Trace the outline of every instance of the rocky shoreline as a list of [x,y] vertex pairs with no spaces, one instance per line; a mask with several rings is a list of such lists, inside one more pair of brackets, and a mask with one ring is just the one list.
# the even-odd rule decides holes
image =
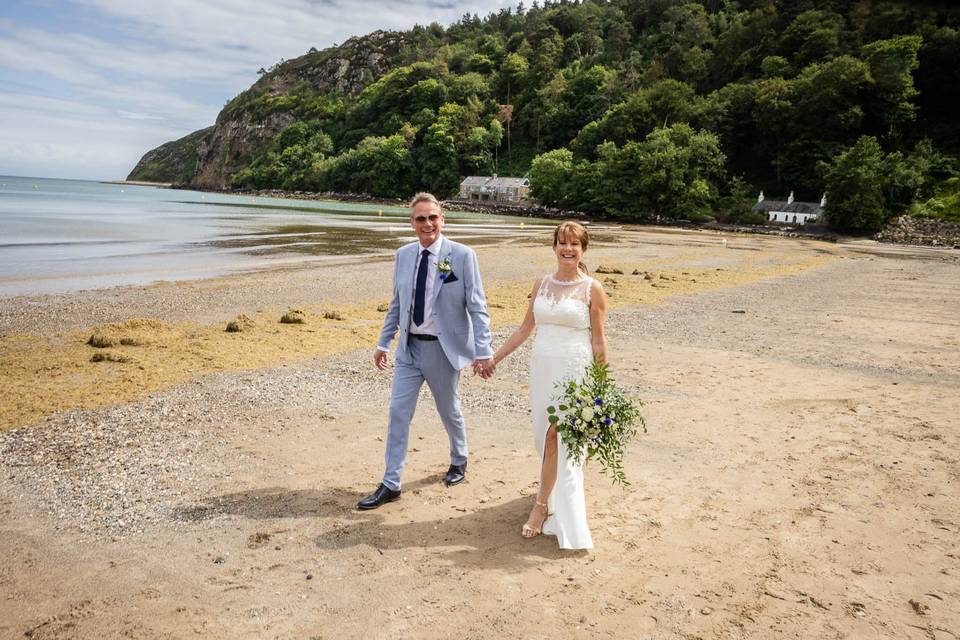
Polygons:
[[[872,238],[885,243],[960,249],[960,224],[942,220],[917,218],[905,215],[898,218]],[[699,223],[687,221],[657,218],[649,220],[628,221],[633,225],[716,231],[741,234],[750,234],[836,242],[845,237],[823,226],[803,227],[740,225],[715,222]],[[448,211],[471,212],[558,220],[571,219],[592,222],[625,222],[617,218],[602,216],[591,216],[579,211],[565,210],[533,204],[515,205],[499,203],[491,204],[455,199],[442,200],[443,208]],[[233,195],[301,200],[328,200],[406,208],[408,201],[397,198],[380,198],[364,194],[333,192],[292,191],[276,189],[199,188],[185,184],[178,184],[168,188],[192,190]]]
[[874,237],[878,242],[960,249],[960,224],[944,220],[916,217],[903,215],[889,224]]

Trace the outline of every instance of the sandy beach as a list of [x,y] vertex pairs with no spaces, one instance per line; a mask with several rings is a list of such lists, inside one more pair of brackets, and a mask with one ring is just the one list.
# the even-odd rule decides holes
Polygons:
[[[371,355],[390,290],[391,255],[383,252],[217,279],[0,300],[0,584],[0,638],[622,638],[960,638],[960,251],[597,225],[587,259],[590,267],[623,273],[594,274],[610,293],[608,332],[616,380],[645,402],[649,431],[631,445],[624,465],[632,487],[617,488],[592,465],[586,472],[588,513],[596,548],[589,552],[561,552],[552,537],[523,540],[518,533],[535,496],[538,465],[526,411],[527,350],[519,350],[488,382],[465,374],[461,392],[472,450],[468,478],[462,486],[443,487],[447,442],[426,391],[419,401],[401,500],[369,513],[352,507],[379,482],[390,377],[373,369]],[[532,281],[554,265],[546,235],[477,247],[497,344],[520,322]],[[304,324],[280,324],[289,309],[302,310]],[[240,333],[223,330],[241,314],[248,319]]]

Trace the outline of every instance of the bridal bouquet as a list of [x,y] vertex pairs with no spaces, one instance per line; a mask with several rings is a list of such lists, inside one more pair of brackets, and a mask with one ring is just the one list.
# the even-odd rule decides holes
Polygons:
[[555,425],[558,435],[566,447],[569,459],[576,464],[595,458],[599,460],[603,473],[610,473],[614,484],[629,485],[621,465],[626,443],[636,435],[638,424],[646,433],[646,424],[640,410],[644,404],[639,400],[630,398],[609,378],[608,365],[594,362],[587,368],[582,381],[559,382],[557,386],[561,393],[556,406],[549,406],[547,410],[549,422]]

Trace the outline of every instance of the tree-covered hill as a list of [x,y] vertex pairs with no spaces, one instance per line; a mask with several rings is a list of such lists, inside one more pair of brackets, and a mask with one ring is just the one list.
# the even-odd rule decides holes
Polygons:
[[201,142],[206,140],[212,132],[213,126],[189,134],[180,139],[166,143],[150,151],[144,155],[128,176],[128,180],[136,180],[152,182],[188,183],[193,179],[197,171],[198,163],[198,147]]
[[[960,10],[951,2],[870,0],[616,0],[608,2],[550,2],[502,10],[485,18],[468,15],[447,28],[434,24],[401,33],[378,32],[274,66],[246,91],[226,105],[212,129],[196,133],[196,168],[188,183],[203,187],[238,186],[352,192],[401,198],[423,188],[444,196],[454,192],[462,176],[474,174],[530,175],[535,196],[544,203],[624,218],[751,219],[744,201],[762,189],[771,195],[794,191],[799,199],[818,199],[827,190],[830,224],[844,230],[871,230],[903,211],[944,217],[959,216],[955,157],[960,151],[960,121],[953,112],[960,99]],[[164,175],[153,165],[152,179],[182,180],[181,174]]]

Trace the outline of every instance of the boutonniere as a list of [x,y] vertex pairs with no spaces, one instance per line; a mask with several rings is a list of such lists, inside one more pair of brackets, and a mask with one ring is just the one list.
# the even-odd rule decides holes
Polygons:
[[445,258],[438,262],[437,268],[440,275],[441,280],[445,280],[451,275],[452,271],[452,267],[450,263],[449,258]]

